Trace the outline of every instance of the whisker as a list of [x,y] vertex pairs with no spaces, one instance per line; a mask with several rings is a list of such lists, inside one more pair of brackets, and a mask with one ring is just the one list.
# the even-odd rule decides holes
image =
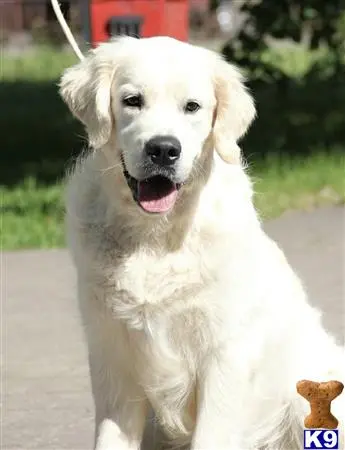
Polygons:
[[110,166],[104,169],[101,169],[100,171],[102,174],[103,175],[108,172],[108,171],[116,168],[121,167],[122,164],[121,163],[117,163],[112,166]]

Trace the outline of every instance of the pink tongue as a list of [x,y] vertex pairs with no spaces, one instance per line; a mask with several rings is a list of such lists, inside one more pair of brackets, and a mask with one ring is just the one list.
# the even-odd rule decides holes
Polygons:
[[174,205],[177,197],[178,192],[175,185],[171,183],[170,185],[160,186],[153,183],[147,182],[139,182],[138,191],[138,200],[140,205],[145,211],[153,213],[161,213],[169,211]]

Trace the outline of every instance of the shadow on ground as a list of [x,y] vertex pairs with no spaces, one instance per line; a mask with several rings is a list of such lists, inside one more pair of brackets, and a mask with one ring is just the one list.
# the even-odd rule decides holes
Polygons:
[[321,151],[325,152],[345,148],[345,117],[344,113],[345,93],[345,84],[337,78],[321,79],[310,77],[300,81],[289,78],[284,78],[274,83],[254,82],[248,84],[255,97],[258,116],[251,129],[245,138],[243,144],[246,153],[249,159],[259,159],[269,153],[293,156],[304,156],[316,151]]
[[2,107],[0,111],[0,126],[2,137],[2,150],[0,154],[0,184],[11,185],[15,184],[27,177],[32,176],[40,182],[48,183],[55,181],[61,177],[70,161],[74,159],[86,142],[82,137],[84,133],[82,127],[72,117],[67,108],[59,97],[56,82],[33,82],[27,81],[9,82],[5,81],[0,83],[0,103]]

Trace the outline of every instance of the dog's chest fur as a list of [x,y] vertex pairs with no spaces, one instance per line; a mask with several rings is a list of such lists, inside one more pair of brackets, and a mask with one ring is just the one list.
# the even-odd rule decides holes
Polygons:
[[[143,387],[156,413],[166,430],[170,431],[172,438],[191,431],[194,419],[193,406],[195,385],[198,371],[198,366],[212,344],[212,336],[216,335],[211,330],[212,314],[207,305],[209,301],[209,290],[220,262],[216,257],[213,261],[208,251],[202,244],[195,246],[195,241],[192,246],[199,249],[193,252],[188,245],[176,252],[161,255],[145,248],[135,252],[135,255],[120,260],[111,268],[107,268],[109,290],[106,299],[107,305],[111,310],[114,318],[118,319],[126,328],[130,346],[136,365],[133,369],[138,381]],[[186,273],[188,273],[188,281],[186,284]]]

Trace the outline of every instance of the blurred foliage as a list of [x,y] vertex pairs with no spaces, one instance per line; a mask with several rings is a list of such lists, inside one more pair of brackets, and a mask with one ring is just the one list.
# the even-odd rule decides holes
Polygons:
[[59,51],[54,48],[41,46],[26,54],[15,56],[3,55],[1,62],[0,104],[5,106],[0,109],[0,122],[2,149],[0,153],[0,185],[13,185],[29,177],[33,177],[41,182],[52,182],[62,177],[68,164],[79,153],[81,148],[86,145],[82,126],[72,116],[58,94],[58,80],[63,70],[76,62],[76,58],[71,51]]
[[226,58],[246,68],[249,76],[252,80],[260,79],[264,81],[275,81],[289,76],[270,60],[264,57],[272,40],[277,45],[283,45],[279,41],[288,40],[292,43],[302,46],[311,51],[311,55],[315,56],[312,52],[326,46],[327,52],[320,53],[318,58],[311,58],[307,74],[315,76],[338,76],[342,74],[344,61],[345,23],[344,0],[306,0],[302,2],[298,0],[280,0],[278,1],[265,1],[255,2],[246,0],[240,8],[244,15],[245,19],[237,38],[232,40],[224,47],[223,52]]
[[[72,51],[60,50],[50,45],[42,45],[35,47],[31,51],[27,51],[22,54],[12,56],[3,53],[1,60],[1,81],[9,83],[22,82],[43,82],[56,81],[61,75],[64,69],[78,62],[77,58]],[[54,86],[56,91],[56,86]]]
[[344,113],[345,89],[345,2],[340,0],[280,0],[278,1],[245,1],[240,8],[244,16],[244,22],[238,35],[224,46],[223,53],[226,59],[240,66],[248,77],[249,85],[256,99],[258,111],[258,118],[243,144],[247,156],[260,155],[271,152],[299,153],[306,154],[319,149],[328,150],[334,146],[345,149],[345,117]]
[[292,155],[297,154],[306,155],[320,150],[325,151],[332,151],[335,147],[344,151],[345,145],[345,116],[344,112],[345,96],[345,83],[334,79],[296,79],[286,77],[287,82],[259,82],[249,83],[255,98],[258,116],[242,143],[245,155],[249,160],[258,159],[268,153],[279,153]]

